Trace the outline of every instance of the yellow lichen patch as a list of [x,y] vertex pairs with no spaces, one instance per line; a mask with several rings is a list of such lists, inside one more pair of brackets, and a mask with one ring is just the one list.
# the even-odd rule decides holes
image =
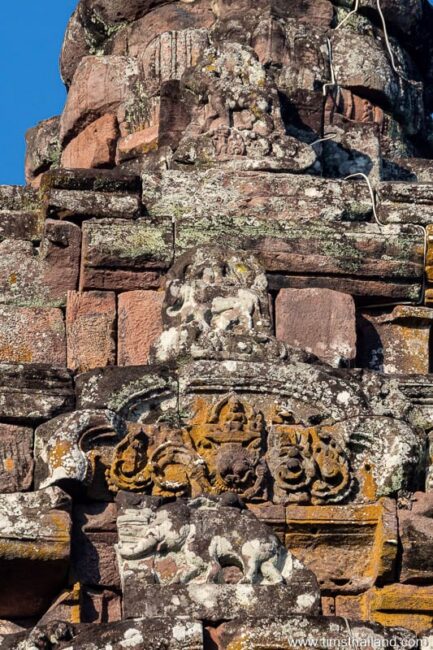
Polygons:
[[81,598],[81,586],[79,582],[74,584],[71,595],[73,603],[71,610],[71,624],[77,624],[81,622],[81,608],[80,604]]

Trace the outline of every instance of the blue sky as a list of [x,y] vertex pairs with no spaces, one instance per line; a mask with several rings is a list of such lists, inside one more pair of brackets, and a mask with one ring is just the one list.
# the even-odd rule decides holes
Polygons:
[[24,184],[24,160],[25,144],[24,135],[26,130],[41,120],[60,113],[64,104],[65,94],[58,67],[58,61],[65,28],[78,0],[24,0],[24,2],[2,2],[0,29],[0,81],[2,90],[0,104],[0,184]]

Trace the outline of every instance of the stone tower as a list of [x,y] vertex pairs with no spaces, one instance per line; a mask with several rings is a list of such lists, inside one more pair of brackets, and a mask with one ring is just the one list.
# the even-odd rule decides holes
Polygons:
[[27,133],[26,187],[0,186],[0,648],[7,650],[286,650],[348,646],[408,648],[433,642],[433,386],[431,343],[433,298],[433,10],[426,0],[80,0],[66,30],[60,69],[69,94],[62,115],[42,122]]

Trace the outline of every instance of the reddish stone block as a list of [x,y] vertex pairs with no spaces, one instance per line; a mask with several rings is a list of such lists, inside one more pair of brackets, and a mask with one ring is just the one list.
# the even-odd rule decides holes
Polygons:
[[104,367],[115,363],[115,346],[114,331],[116,315],[116,300],[114,292],[106,292],[93,291],[85,293],[68,292],[66,316],[67,344],[67,359],[68,367],[74,370],[85,371],[98,367]]
[[358,314],[358,351],[357,366],[387,373],[416,374],[428,374],[430,366],[430,339],[433,320],[433,309],[410,305],[398,305],[391,311],[363,311]]
[[121,596],[113,591],[107,590],[100,591],[92,589],[86,588],[83,591],[83,602],[81,610],[81,622],[86,623],[106,623],[120,621],[122,616]]
[[32,486],[34,464],[33,459],[33,430],[30,428],[6,424],[0,424],[0,493],[10,493],[28,490]]
[[61,119],[60,126],[60,139],[62,143],[77,135],[83,126],[88,124],[96,118],[109,113],[113,114],[131,98],[130,92],[136,81],[138,69],[136,64],[133,60],[126,57],[114,56],[86,56],[81,61],[76,70]]
[[282,289],[276,300],[276,334],[277,338],[297,348],[303,349],[313,353],[326,362],[336,367],[346,365],[356,357],[356,335],[355,306],[353,298],[349,295],[327,289]]
[[116,144],[119,136],[117,119],[114,115],[106,114],[89,125],[65,147],[62,155],[61,162],[62,167],[69,168],[77,168],[84,169],[110,166],[114,165],[115,159]]
[[433,492],[424,493],[418,492],[413,495],[411,503],[411,510],[400,510],[398,514],[399,518],[399,531],[402,548],[402,557],[400,581],[404,583],[413,583],[422,584],[431,583],[433,576],[433,559],[432,555],[433,541]]
[[115,546],[118,538],[116,524],[117,508],[114,503],[94,503],[90,504],[77,504],[74,509],[73,518],[74,523],[72,532],[71,549],[72,570],[74,579],[84,585],[92,587],[111,588],[120,588],[120,579],[117,566]]
[[23,241],[19,239],[8,239],[0,242],[0,296],[2,304],[14,304],[20,306],[39,306],[55,307],[66,304],[66,292],[77,288],[80,262],[81,244],[81,230],[77,225],[62,220],[62,222],[46,219],[42,239],[38,253],[31,241]]
[[59,222],[48,218],[45,223],[44,236],[41,247],[41,259],[43,266],[42,286],[48,286],[50,299],[60,304],[65,304],[67,291],[77,288],[79,274],[81,250],[81,228],[75,224],[65,221]]
[[133,221],[122,219],[87,221],[83,224],[83,240],[81,262],[80,290],[88,289],[123,290],[127,291],[160,288],[162,280],[161,274],[172,265],[174,247],[172,221],[168,216],[154,219],[140,218]]
[[49,169],[60,153],[59,140],[59,135],[60,117],[56,116],[40,122],[35,126],[26,132],[25,178],[28,183],[32,183],[39,184],[41,174]]
[[66,366],[66,345],[65,330],[62,311],[56,308],[43,308],[0,306],[0,362],[27,363],[45,363],[57,366]]
[[161,310],[164,297],[164,293],[155,291],[133,291],[124,293],[119,296],[118,339],[118,364],[123,366],[128,365],[143,365],[148,362],[150,348],[162,331],[162,321]]

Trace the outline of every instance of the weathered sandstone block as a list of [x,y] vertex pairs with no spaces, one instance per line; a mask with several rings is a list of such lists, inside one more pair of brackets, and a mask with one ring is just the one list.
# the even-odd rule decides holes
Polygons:
[[386,373],[407,374],[425,374],[429,372],[430,366],[430,335],[433,319],[433,310],[425,307],[407,306],[397,306],[390,312],[381,312],[361,311],[358,316],[358,330],[359,334],[358,357],[357,365]]
[[397,557],[398,541],[396,505],[391,499],[383,499],[377,504],[366,506],[328,506],[310,507],[290,506],[286,508],[286,525],[285,546],[315,573],[321,589],[327,593],[355,593],[369,588],[378,582],[391,582],[395,577],[395,566]]
[[19,306],[59,306],[65,303],[67,290],[76,289],[78,279],[81,242],[81,233],[79,227],[71,223],[66,222],[62,223],[46,220],[42,242],[38,254],[31,242],[14,239],[8,239],[0,242],[0,286],[1,292],[0,303],[5,304],[11,304]]
[[0,424],[0,492],[4,493],[23,492],[31,487],[33,480],[33,469],[34,465],[33,456],[33,430],[30,428],[8,424]]
[[66,366],[66,338],[62,310],[53,308],[32,308],[8,306],[0,306],[0,361],[16,363],[46,363],[55,366]]
[[32,424],[51,418],[63,412],[68,411],[74,408],[75,399],[71,375],[66,369],[54,368],[40,364],[0,364],[0,417],[9,421],[15,421]]
[[170,368],[157,366],[130,366],[126,367],[110,367],[95,370],[79,375],[76,379],[77,408],[82,409],[94,408],[111,410],[130,421],[157,421],[163,412],[177,409],[177,382],[175,374]]
[[147,619],[138,619],[104,624],[95,626],[89,625],[73,626],[58,622],[47,626],[37,627],[30,631],[0,637],[4,650],[15,650],[23,643],[34,645],[35,642],[49,644],[54,637],[61,648],[73,650],[83,650],[89,648],[96,650],[104,650],[110,645],[114,648],[133,650],[153,650],[157,648],[173,650],[203,650],[203,631],[201,623],[186,619],[157,618]]
[[117,508],[114,503],[93,503],[91,504],[77,504],[73,511],[73,524],[71,544],[71,557],[72,569],[75,580],[84,585],[120,588],[120,579],[118,571],[114,546],[118,539],[116,524]]
[[41,615],[61,588],[66,578],[69,561],[70,543],[70,498],[58,488],[50,488],[46,490],[22,494],[18,493],[0,496],[0,512],[1,516],[0,533],[0,573],[2,585],[8,585],[8,589],[2,589],[0,597],[0,617],[5,618],[22,618]]
[[385,626],[399,626],[418,633],[425,632],[433,627],[433,587],[429,586],[420,587],[395,583],[381,588],[374,588],[357,596],[336,596],[336,615],[366,621],[373,621]]
[[[424,107],[422,95],[423,91],[422,83],[407,83],[395,74],[388,59],[386,51],[379,40],[371,36],[346,30],[338,30],[332,36],[333,58],[335,75],[340,85],[359,93],[368,88],[368,94],[378,97],[381,103],[390,105],[397,119],[404,119],[404,129],[411,134],[417,133],[422,125]],[[398,45],[393,44],[403,76],[417,82],[416,74],[413,64],[406,52]]]
[[116,116],[110,114],[106,114],[94,121],[85,128],[64,148],[61,159],[61,165],[65,168],[79,168],[83,169],[87,168],[108,167],[114,167],[116,146],[119,135]]
[[433,496],[431,492],[425,493],[418,492],[413,497],[410,510],[400,510],[399,515],[399,530],[403,551],[400,582],[411,583],[424,583],[431,580],[433,575],[432,549],[433,541]]
[[52,167],[58,164],[60,157],[60,144],[59,137],[60,117],[57,116],[41,122],[34,127],[28,130],[26,134],[26,152],[25,169],[26,181],[34,186],[38,186],[40,181],[40,175]]
[[279,293],[276,300],[276,334],[277,338],[295,347],[303,349],[316,355],[322,360],[336,367],[347,366],[356,358],[356,338],[355,305],[352,297],[348,295],[329,290],[309,289],[282,289]]
[[245,621],[241,620],[225,622],[216,629],[209,629],[210,636],[219,650],[245,650],[265,648],[271,650],[291,650],[294,645],[303,647],[313,645],[320,650],[324,650],[331,645],[343,647],[350,645],[372,645],[376,644],[386,646],[392,643],[397,647],[416,645],[416,635],[399,627],[388,628],[372,623],[364,623],[336,617],[299,617],[289,616],[279,619],[273,618],[260,621]]
[[116,115],[121,105],[131,99],[131,93],[137,79],[138,69],[137,64],[132,58],[111,56],[107,57],[87,56],[82,59],[75,73],[60,124],[60,139],[63,144],[72,139],[83,128],[99,117],[109,113]]
[[85,29],[81,17],[79,7],[73,13],[67,25],[60,55],[60,71],[61,77],[68,89],[70,86],[75,72],[81,59],[91,53],[91,44],[88,33]]
[[116,344],[114,338],[114,332],[116,317],[116,298],[114,292],[102,292],[93,291],[85,293],[68,292],[66,316],[67,346],[67,364],[69,368],[82,372],[95,368],[114,364],[116,359]]
[[164,297],[164,292],[148,291],[123,292],[119,297],[118,320],[118,364],[122,366],[146,364],[149,360],[150,349],[162,331],[162,319],[161,310]]
[[142,218],[131,223],[126,220],[89,222],[83,223],[83,244],[80,289],[114,289],[133,290],[158,288],[161,283],[161,272],[166,270],[171,263],[173,255],[173,234],[171,218],[152,220]]
[[196,0],[192,2],[185,2],[180,0],[182,4],[171,2],[160,4],[137,20],[129,24],[126,28],[115,33],[107,45],[107,53],[122,55],[128,54],[129,56],[136,57],[143,53],[143,52],[153,40],[162,34],[176,30],[191,29],[209,29],[215,22],[216,18],[211,9],[211,0]]
[[79,583],[75,583],[72,587],[68,587],[62,591],[53,601],[48,609],[44,613],[42,617],[38,621],[38,626],[43,626],[51,624],[55,624],[62,620],[63,625],[80,623],[81,617],[81,609],[82,591]]
[[35,211],[12,211],[0,210],[0,240],[15,239],[36,242],[42,238],[43,234],[43,223],[40,215]]
[[46,215],[53,218],[66,219],[78,221],[94,218],[111,218],[132,219],[140,215],[141,209],[139,197],[141,190],[141,181],[138,176],[123,174],[115,170],[71,170],[63,169],[50,171],[44,175],[42,184],[43,194],[43,201]]
[[[383,182],[378,185],[378,215],[381,221],[385,223],[414,223],[428,226],[432,222],[433,199],[433,187],[429,178],[426,183],[420,179],[418,183],[408,182]],[[431,168],[431,163],[429,163],[426,172]],[[416,164],[415,159],[410,161],[411,164]]]
[[363,183],[320,178],[308,175],[274,174],[242,171],[235,175],[219,169],[211,169],[204,171],[192,171],[187,174],[172,169],[158,174],[148,172],[143,174],[143,201],[149,214],[153,216],[180,215],[184,218],[194,218],[200,221],[209,215],[209,206],[212,205],[212,215],[224,219],[232,219],[237,216],[256,218],[267,217],[269,221],[284,220],[300,222],[319,221],[326,222],[355,221],[369,221],[371,216],[371,201],[367,186]]

